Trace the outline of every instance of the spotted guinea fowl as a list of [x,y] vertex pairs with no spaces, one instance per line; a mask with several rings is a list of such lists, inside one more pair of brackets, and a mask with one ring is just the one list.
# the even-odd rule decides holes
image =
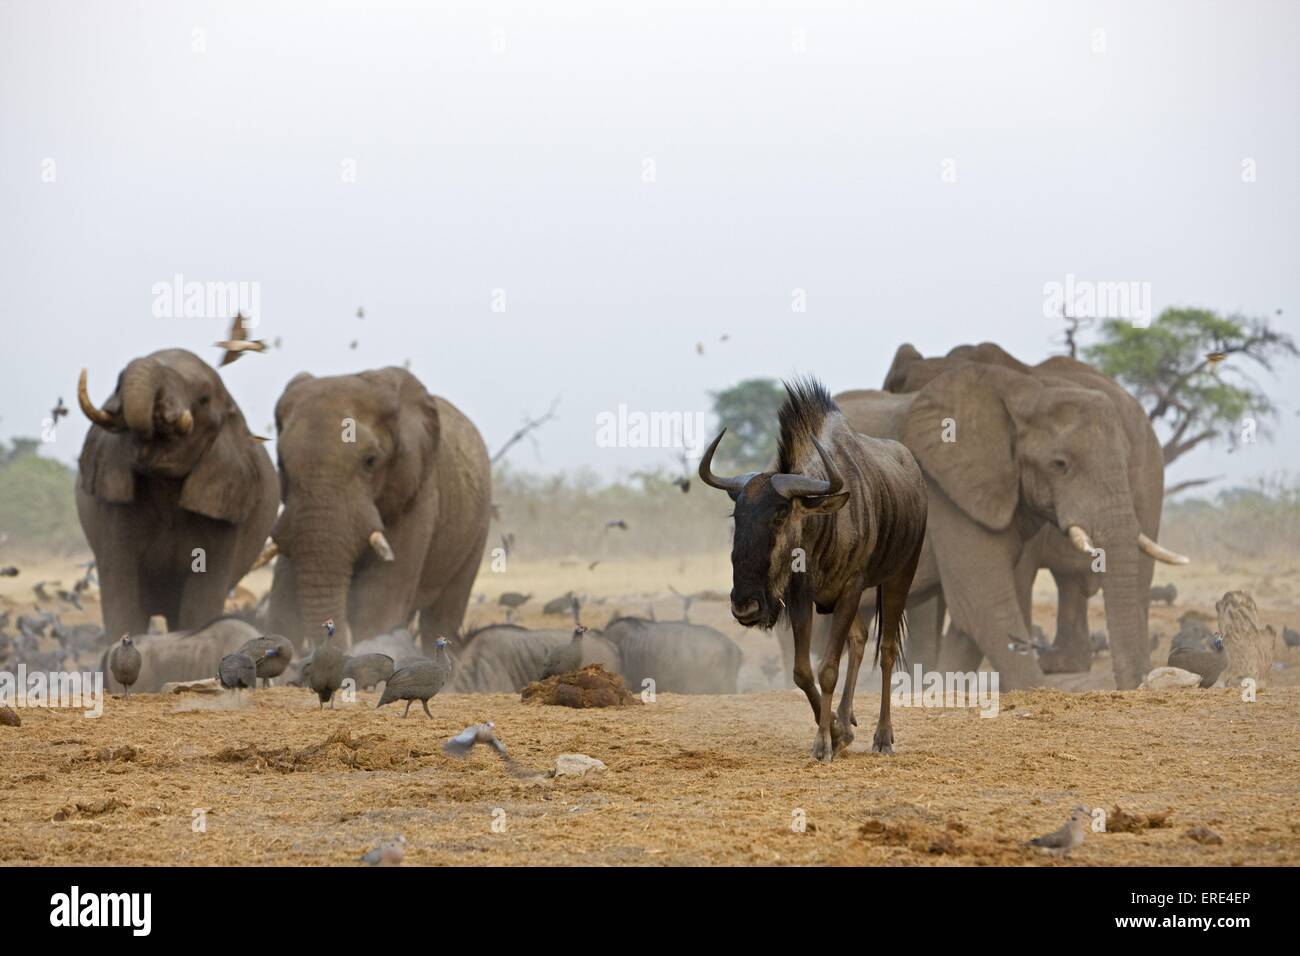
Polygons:
[[414,662],[395,671],[388,680],[377,708],[395,701],[404,700],[408,703],[402,717],[408,716],[412,702],[419,700],[427,716],[432,719],[428,706],[428,700],[437,694],[452,676],[453,664],[447,648],[449,643],[440,636],[436,641],[433,659]]
[[293,660],[294,650],[292,643],[285,637],[278,635],[267,635],[262,637],[251,639],[238,649],[237,653],[246,655],[254,661],[258,678],[262,680],[264,687],[270,686],[271,680],[282,675]]
[[114,679],[125,688],[125,696],[129,699],[130,689],[138,679],[142,664],[142,656],[139,650],[135,646],[130,636],[123,636],[119,644],[114,647],[109,657],[109,666]]
[[1212,688],[1228,664],[1222,637],[1214,633],[1208,640],[1180,640],[1176,637],[1167,661],[1168,665],[1199,675],[1201,679],[1200,688]]
[[327,701],[333,710],[335,693],[342,685],[345,662],[345,655],[332,643],[336,626],[331,618],[321,626],[325,632],[311,658],[308,680],[308,685],[317,694],[321,710]]

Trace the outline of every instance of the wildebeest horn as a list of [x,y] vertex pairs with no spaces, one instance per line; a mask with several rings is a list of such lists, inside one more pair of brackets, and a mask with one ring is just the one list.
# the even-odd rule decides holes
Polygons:
[[393,551],[383,532],[378,530],[373,532],[369,537],[369,544],[382,560],[386,562],[391,562],[395,560],[395,556]]
[[1079,551],[1086,553],[1091,554],[1096,550],[1093,545],[1087,533],[1082,528],[1077,525],[1071,525],[1068,530],[1068,535],[1071,542]]
[[706,485],[725,491],[731,494],[739,494],[753,474],[730,477],[719,477],[713,474],[711,464],[717,448],[726,432],[724,427],[708,448],[700,463],[699,470],[699,477]]
[[259,569],[267,565],[275,558],[278,553],[278,546],[272,538],[268,540],[262,552],[250,569],[250,573]]
[[829,454],[817,438],[813,436],[812,441],[821,459],[822,464],[828,475],[828,480],[816,479],[802,474],[782,474],[774,476],[772,480],[772,488],[786,499],[798,497],[823,497],[836,495],[843,490],[844,481]]
[[1164,563],[1176,565],[1188,565],[1191,559],[1184,555],[1168,550],[1145,535],[1140,533],[1138,537],[1138,546],[1145,553],[1156,560]]
[[81,369],[78,385],[78,399],[81,410],[90,421],[105,428],[114,428],[115,424],[113,417],[103,410],[96,407],[89,398],[87,383],[87,369]]

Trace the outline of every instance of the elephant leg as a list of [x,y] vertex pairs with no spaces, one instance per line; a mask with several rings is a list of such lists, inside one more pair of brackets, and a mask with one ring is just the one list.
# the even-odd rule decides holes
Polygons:
[[972,638],[953,624],[943,638],[940,648],[936,670],[942,673],[964,673],[978,669],[984,658],[984,652]]
[[433,653],[433,643],[439,636],[454,637],[461,630],[472,589],[478,574],[481,548],[467,556],[464,562],[442,589],[436,600],[420,609],[419,624],[419,635],[422,647],[427,655]]
[[1033,613],[1033,588],[1041,562],[1039,551],[1035,541],[1026,546],[1015,568],[1015,585],[1018,604],[1027,629],[1032,633]]
[[1075,573],[1052,571],[1058,587],[1057,633],[1051,650],[1039,655],[1039,662],[1045,674],[1086,672],[1091,669],[1092,657],[1091,643],[1088,631],[1087,607],[1088,597],[1085,579]]
[[947,608],[941,592],[908,607],[908,632],[905,653],[910,664],[921,664],[923,671],[936,667],[940,651],[940,645]]
[[1016,590],[1015,569],[1022,549],[1020,539],[1012,529],[999,532],[989,531],[969,518],[936,487],[931,484],[929,527],[936,537],[936,553],[945,596],[957,629],[970,635],[999,674],[1003,690],[1043,686],[1044,677],[1033,655],[1014,652],[1009,645],[1028,649],[1031,643]]
[[137,568],[133,559],[113,560],[108,564],[99,564],[97,555],[97,569],[100,585],[102,615],[106,635],[112,641],[117,641],[125,634],[142,635],[148,632],[149,614],[143,603],[143,596]]
[[224,614],[227,594],[230,590],[230,571],[231,555],[227,552],[208,549],[206,571],[197,572],[190,568],[184,580],[175,620],[171,625],[173,629],[188,630],[198,630]]

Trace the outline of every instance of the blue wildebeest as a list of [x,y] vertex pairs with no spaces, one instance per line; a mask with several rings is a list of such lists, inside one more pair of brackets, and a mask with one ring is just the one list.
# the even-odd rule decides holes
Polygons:
[[[795,646],[794,682],[805,692],[818,725],[812,756],[827,763],[853,740],[853,695],[867,635],[855,623],[863,591],[876,588],[877,655],[882,669],[882,701],[872,751],[893,753],[889,697],[891,669],[901,650],[904,609],[925,537],[927,498],[923,476],[911,453],[901,444],[855,433],[823,386],[813,379],[786,384],[787,399],[779,414],[779,451],[776,471],[720,478],[712,473],[712,460],[726,429],[716,437],[701,461],[699,473],[704,483],[727,492],[735,503],[732,614],[742,626],[772,628],[783,610],[789,615]],[[831,639],[819,671],[820,693],[814,681],[810,651],[813,609],[832,616]],[[842,648],[852,633],[847,679],[837,716],[831,713]]]

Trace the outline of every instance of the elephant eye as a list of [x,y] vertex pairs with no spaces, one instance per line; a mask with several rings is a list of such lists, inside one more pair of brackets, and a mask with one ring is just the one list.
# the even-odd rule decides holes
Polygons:
[[378,456],[374,454],[369,454],[364,458],[363,463],[367,469],[371,469],[377,464]]
[[1058,457],[1053,459],[1051,463],[1053,470],[1061,474],[1063,474],[1068,471],[1069,465],[1067,459],[1060,457]]
[[210,396],[205,395],[200,397],[199,401],[199,405],[206,407],[210,402]]

